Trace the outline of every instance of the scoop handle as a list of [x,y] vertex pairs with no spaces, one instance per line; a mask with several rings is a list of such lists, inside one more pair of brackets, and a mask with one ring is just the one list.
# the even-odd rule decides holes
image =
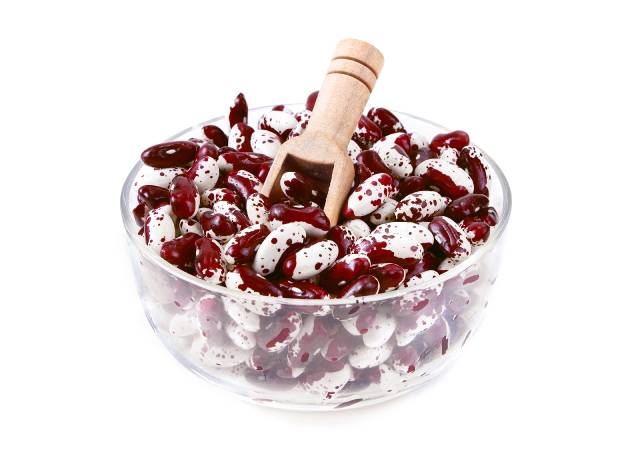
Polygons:
[[306,131],[310,133],[321,132],[333,139],[340,149],[346,149],[372,91],[383,66],[384,58],[381,52],[371,44],[355,39],[346,39],[339,42],[336,47],[326,75],[320,90]]

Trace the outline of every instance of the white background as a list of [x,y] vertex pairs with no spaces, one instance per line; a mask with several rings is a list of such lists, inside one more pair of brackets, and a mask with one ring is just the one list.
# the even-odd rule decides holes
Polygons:
[[[3,162],[1,247],[2,285],[0,344],[0,462],[406,462],[638,462],[640,296],[638,257],[639,112],[638,15],[630,2],[412,2],[128,2],[20,2],[4,2],[0,9],[0,158]],[[118,206],[119,187],[141,150],[190,125],[225,112],[238,90],[246,93],[250,106],[302,100],[319,86],[334,43],[347,35],[371,41],[385,53],[387,63],[375,90],[374,101],[466,131],[503,166],[514,191],[514,210],[503,267],[483,326],[458,362],[439,379],[416,393],[366,409],[319,415],[283,412],[246,404],[196,378],[174,361],[149,329],[134,288]]]

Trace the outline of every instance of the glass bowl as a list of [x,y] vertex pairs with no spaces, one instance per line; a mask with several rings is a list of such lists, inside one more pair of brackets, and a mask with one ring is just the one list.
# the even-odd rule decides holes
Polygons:
[[[510,216],[511,194],[507,180],[495,162],[487,157],[493,175],[490,182],[491,202],[499,214],[499,220],[486,244],[475,250],[468,259],[427,284],[367,297],[325,300],[303,300],[256,296],[211,284],[190,275],[169,264],[145,245],[130,211],[137,205],[133,183],[142,164],[138,162],[127,177],[121,193],[121,209],[139,295],[151,326],[174,357],[186,368],[212,383],[235,393],[243,398],[264,405],[295,410],[326,410],[358,407],[388,400],[422,385],[449,365],[476,331],[487,306],[489,292],[497,276],[505,229]],[[255,338],[286,332],[297,322],[302,324],[296,341],[273,353],[252,347]],[[448,130],[424,119],[396,111],[408,132],[418,132],[429,138]],[[184,130],[167,140],[181,140],[201,137],[201,127],[207,124],[216,124],[228,133],[227,117],[218,117]],[[242,327],[247,349],[241,349],[229,341],[227,327]],[[255,127],[259,116],[270,107],[250,109],[248,122]],[[376,317],[368,332],[361,333],[356,321]],[[303,110],[303,105],[286,105],[294,111]]]

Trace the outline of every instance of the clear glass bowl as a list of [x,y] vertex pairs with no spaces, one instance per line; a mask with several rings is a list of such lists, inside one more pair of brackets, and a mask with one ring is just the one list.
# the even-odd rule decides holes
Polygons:
[[[479,325],[486,308],[490,289],[496,279],[505,230],[511,210],[511,194],[506,178],[493,160],[487,156],[493,174],[490,182],[491,202],[501,216],[499,222],[493,229],[489,240],[466,260],[425,286],[397,290],[369,297],[327,300],[301,300],[256,296],[209,284],[172,266],[146,247],[131,213],[137,202],[133,184],[142,162],[135,165],[124,183],[121,198],[121,211],[127,235],[138,291],[149,322],[166,347],[183,366],[211,382],[259,404],[298,410],[324,410],[358,407],[390,399],[420,386],[443,370],[458,354]],[[288,368],[286,358],[294,348],[290,345],[276,353],[266,354],[258,348],[242,350],[225,338],[223,327],[232,319],[258,337],[265,331],[279,330],[278,322],[286,315],[303,320],[303,331],[317,323],[325,329],[318,338],[309,340],[303,367]],[[424,119],[396,111],[408,131],[416,131],[429,138],[447,129]],[[201,127],[207,124],[216,124],[228,133],[227,117],[218,117],[184,130],[167,140],[181,140],[201,136]],[[358,333],[354,318],[375,313],[381,319],[376,332],[354,335],[344,329]],[[326,348],[327,358],[355,350],[339,362],[328,363],[323,357],[324,349],[316,353],[318,342]],[[249,123],[255,127],[258,118],[269,106],[250,110]],[[255,315],[255,307],[277,310],[272,316]],[[302,105],[286,105],[295,111],[302,109]],[[389,336],[389,340],[380,347],[374,346]]]

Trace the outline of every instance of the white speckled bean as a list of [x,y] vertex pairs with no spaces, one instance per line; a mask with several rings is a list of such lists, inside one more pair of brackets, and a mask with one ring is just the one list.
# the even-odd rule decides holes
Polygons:
[[440,159],[435,159],[431,158],[422,162],[415,168],[414,174],[421,176],[426,173],[428,169],[432,169],[449,178],[453,184],[462,189],[466,189],[467,193],[472,193],[474,189],[473,181],[467,172],[455,165]]
[[[432,281],[439,276],[439,273],[433,270],[428,270],[413,276],[402,284],[403,287],[407,288],[425,284]],[[440,294],[442,287],[442,282],[435,287],[437,294]]]
[[360,219],[353,219],[345,222],[342,225],[352,232],[356,239],[368,236],[371,232],[370,228],[366,222]]
[[264,199],[259,192],[255,192],[248,197],[246,202],[246,206],[247,216],[249,220],[252,224],[263,224],[267,225],[269,221],[268,222],[269,211],[266,203]]
[[146,244],[155,252],[159,253],[163,243],[170,241],[176,238],[176,227],[170,205],[166,205],[150,210],[145,221],[144,230]]
[[152,185],[164,188],[168,188],[170,183],[176,175],[180,175],[185,173],[185,169],[180,167],[164,168],[155,168],[143,164],[134,181],[133,186],[136,189],[145,185]]
[[179,222],[179,230],[181,235],[189,233],[195,233],[202,236],[204,233],[202,227],[198,221],[193,218],[188,219],[181,219]]
[[418,334],[429,329],[431,327],[439,320],[439,315],[434,311],[415,314],[402,318],[398,324],[395,333],[398,346],[405,346],[412,342]]
[[299,243],[304,243],[306,236],[305,230],[298,224],[291,223],[284,224],[275,229],[267,236],[258,249],[253,264],[253,270],[260,275],[267,275],[273,273],[278,263],[284,252],[288,250],[291,245]]
[[296,126],[298,122],[292,114],[284,111],[272,110],[262,115],[258,122],[259,129],[272,131],[280,136],[282,136],[288,131],[292,130]]
[[277,135],[270,131],[260,129],[253,132],[251,136],[251,143],[252,151],[256,153],[261,153],[273,158],[281,146],[280,140]]
[[375,151],[380,155],[384,151],[396,145],[396,141],[398,137],[406,135],[404,132],[396,132],[383,137],[375,143],[371,148]]
[[217,162],[217,160],[210,156],[206,156],[196,159],[189,171],[189,176],[193,181],[198,190],[199,194],[202,195],[207,190],[214,188],[219,178],[219,168]]
[[385,173],[378,173],[366,179],[359,185],[355,189],[349,196],[343,212],[344,216],[350,219],[366,216],[374,211],[381,206],[384,200],[390,196],[392,190],[391,186],[393,182],[392,177]]
[[356,348],[349,356],[349,362],[355,369],[363,369],[378,366],[386,361],[392,353],[393,348],[393,344],[387,343],[377,347],[370,347],[363,345]]
[[378,154],[383,162],[391,171],[394,177],[401,178],[410,176],[413,170],[413,167],[410,159],[402,149],[396,145],[393,145],[388,147],[383,148]]
[[251,350],[256,346],[256,342],[255,337],[253,333],[245,329],[238,324],[234,320],[229,320],[225,326],[225,332],[234,345],[241,349],[246,350]]
[[334,242],[330,240],[323,240],[306,247],[298,251],[290,258],[283,262],[282,269],[283,274],[288,275],[294,280],[304,280],[318,275],[334,263],[338,256],[339,252],[338,245]]
[[238,365],[247,361],[251,355],[252,350],[243,350],[234,345],[228,344],[230,345],[216,346],[210,347],[204,354],[202,358],[202,363],[208,367],[230,367]]
[[331,399],[333,395],[343,389],[351,379],[353,373],[350,364],[345,364],[338,370],[333,371],[328,370],[311,373],[305,376],[303,383],[303,387],[308,391],[317,395],[325,399]]
[[362,335],[364,345],[370,348],[375,348],[387,343],[392,336],[396,328],[395,318],[390,314],[381,312],[377,312],[374,321],[368,329],[367,332]]
[[195,310],[191,310],[189,311],[179,312],[172,317],[169,325],[169,331],[173,336],[182,337],[190,336],[196,334],[199,328],[197,314]]
[[229,317],[244,329],[250,332],[257,332],[260,328],[260,317],[256,314],[246,309],[246,308],[234,301],[225,299],[224,306],[225,311]]
[[388,223],[380,225],[370,233],[374,235],[388,234],[406,236],[417,239],[423,246],[431,246],[434,242],[434,238],[432,234],[425,225],[417,224],[409,222],[388,222]]
[[362,149],[360,147],[354,140],[350,140],[348,144],[347,151],[348,154],[353,163],[356,163],[357,159],[356,161],[357,156],[361,153]]
[[456,165],[458,161],[459,155],[459,151],[452,147],[447,146],[440,148],[440,154],[438,158],[446,162]]
[[387,198],[380,207],[373,212],[369,217],[369,222],[376,225],[384,224],[395,220],[395,212],[398,202],[391,198]]
[[395,211],[395,218],[402,221],[418,222],[432,217],[442,212],[446,207],[450,201],[447,197],[444,197],[437,192],[433,191],[420,191],[409,194],[399,202]]

